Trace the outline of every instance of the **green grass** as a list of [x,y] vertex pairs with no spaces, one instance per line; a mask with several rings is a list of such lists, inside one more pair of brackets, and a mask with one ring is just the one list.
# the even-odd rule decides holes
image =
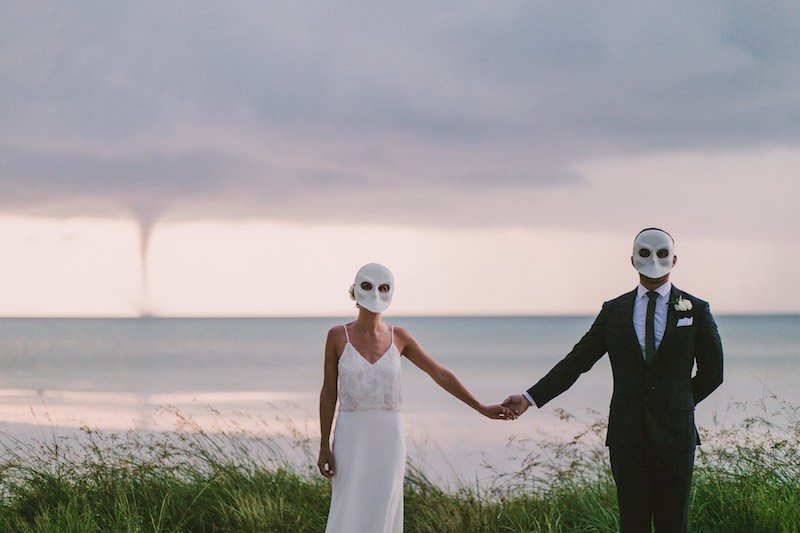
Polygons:
[[[237,429],[208,433],[178,412],[183,424],[175,432],[160,434],[132,431],[121,435],[101,433],[85,427],[79,436],[24,443],[5,436],[0,467],[0,531],[18,532],[169,531],[324,531],[330,495],[329,483],[312,469],[314,441],[295,434],[295,443],[305,461],[288,461],[277,443]],[[604,424],[595,422],[574,438],[566,441],[516,440],[508,445],[522,453],[516,472],[491,471],[490,482],[446,491],[409,463],[405,491],[405,530],[411,532],[496,532],[617,531],[616,498],[604,448],[597,443]],[[698,455],[690,511],[690,530],[700,532],[800,532],[800,419],[797,408],[771,397],[757,406],[757,413],[730,428],[716,422],[713,431],[703,431],[705,444]]]

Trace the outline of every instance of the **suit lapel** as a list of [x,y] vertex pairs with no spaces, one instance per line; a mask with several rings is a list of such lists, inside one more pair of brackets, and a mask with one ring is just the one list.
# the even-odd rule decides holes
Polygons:
[[677,320],[676,319],[676,312],[673,305],[670,302],[674,301],[680,295],[680,291],[672,284],[670,295],[667,304],[668,305],[665,329],[664,334],[657,350],[656,351],[656,361],[660,353],[664,353],[665,347],[672,336],[676,327]]
[[633,313],[634,303],[638,293],[638,289],[635,289],[623,299],[622,311],[625,334],[631,347],[632,352],[641,365],[646,368],[647,364],[644,358],[634,326],[633,321]]

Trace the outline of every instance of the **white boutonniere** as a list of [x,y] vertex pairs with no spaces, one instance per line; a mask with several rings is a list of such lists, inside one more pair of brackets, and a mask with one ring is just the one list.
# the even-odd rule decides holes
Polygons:
[[689,311],[692,309],[692,305],[691,301],[682,297],[680,294],[677,299],[672,302],[676,311]]

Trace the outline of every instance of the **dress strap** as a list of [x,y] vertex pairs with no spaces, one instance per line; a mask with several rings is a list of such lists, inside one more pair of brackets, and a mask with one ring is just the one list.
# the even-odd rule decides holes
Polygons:
[[391,329],[391,341],[393,345],[394,343],[394,327],[392,324]]
[[350,343],[349,338],[349,336],[346,325],[343,325],[343,326],[347,341],[347,343]]

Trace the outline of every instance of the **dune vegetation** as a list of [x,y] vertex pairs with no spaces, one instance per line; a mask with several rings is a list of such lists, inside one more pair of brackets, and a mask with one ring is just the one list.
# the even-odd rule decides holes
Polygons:
[[[138,431],[107,433],[86,427],[77,435],[25,442],[3,434],[0,473],[0,531],[19,532],[169,531],[226,532],[258,531],[281,532],[324,531],[330,493],[329,483],[316,472],[314,450],[317,442],[298,433],[292,435],[294,460],[286,459],[286,444],[233,428],[210,432],[176,411],[179,423],[169,434]],[[405,532],[612,532],[618,529],[616,499],[605,450],[599,443],[604,427],[600,419],[571,439],[557,441],[518,439],[508,445],[527,452],[520,457],[518,469],[512,472],[491,471],[485,486],[465,486],[443,489],[409,460],[405,492]],[[698,452],[690,510],[690,530],[698,532],[800,532],[800,408],[770,396],[755,406],[734,405],[742,414],[732,426],[716,422],[713,428],[701,430],[705,442]]]

